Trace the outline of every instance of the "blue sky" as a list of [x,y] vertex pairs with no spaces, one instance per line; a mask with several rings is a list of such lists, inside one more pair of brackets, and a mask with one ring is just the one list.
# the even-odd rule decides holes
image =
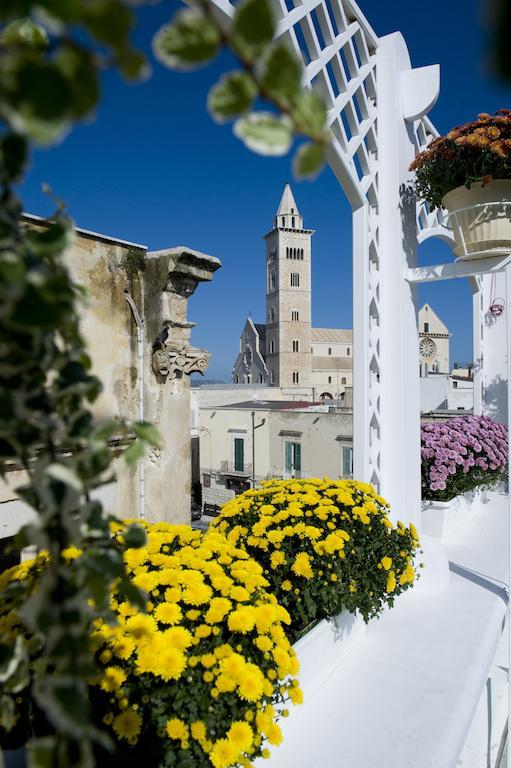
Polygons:
[[[306,226],[317,230],[313,240],[313,325],[325,327],[351,327],[352,300],[351,241],[351,216],[342,191],[328,168],[315,182],[293,182],[289,158],[270,159],[253,155],[233,137],[230,127],[213,124],[204,107],[208,90],[230,63],[226,55],[204,70],[185,74],[170,72],[153,61],[152,78],[138,85],[128,85],[111,72],[104,77],[102,102],[95,119],[76,128],[59,147],[37,151],[22,191],[26,211],[42,215],[52,212],[52,205],[41,192],[41,183],[48,182],[57,195],[65,200],[78,226],[149,245],[150,250],[184,244],[219,257],[223,264],[211,284],[200,286],[190,304],[190,319],[198,324],[191,339],[213,353],[207,377],[228,380],[238,349],[240,332],[249,311],[256,321],[264,321],[264,252],[262,236],[269,229],[285,183],[290,180]],[[406,38],[414,67],[435,63],[441,64],[441,95],[430,116],[441,132],[482,112],[511,106],[511,86],[498,82],[491,70],[488,37],[488,0],[446,0],[441,7],[401,1],[360,0],[360,5],[378,35],[400,30]],[[466,282],[456,281],[421,289],[421,299],[429,301],[452,331],[451,362],[471,359],[470,293]],[[174,1],[138,9],[139,22],[135,36],[139,45],[150,55],[150,39],[180,4]],[[449,260],[450,254],[440,243],[421,247],[422,261]]]

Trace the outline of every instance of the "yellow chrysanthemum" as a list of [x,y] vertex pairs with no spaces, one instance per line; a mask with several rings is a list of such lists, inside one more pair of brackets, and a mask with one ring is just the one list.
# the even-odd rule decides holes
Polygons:
[[135,650],[136,646],[135,640],[131,636],[124,634],[119,634],[112,643],[111,646],[113,654],[119,659],[126,660],[130,658]]
[[221,673],[216,680],[216,686],[221,693],[234,691],[236,687],[236,683],[235,679],[231,676],[225,673]]
[[178,623],[182,617],[182,611],[180,606],[175,603],[165,602],[158,605],[155,610],[154,613],[155,618],[162,624],[173,625]]
[[160,677],[165,681],[176,680],[181,676],[186,666],[186,659],[183,653],[177,649],[172,647],[168,647],[161,650],[156,661],[153,674]]
[[395,590],[396,586],[396,579],[395,574],[393,570],[390,570],[387,577],[386,589],[387,593],[391,593]]
[[107,692],[112,692],[118,690],[123,684],[126,681],[127,677],[126,673],[119,667],[115,666],[111,666],[103,669],[101,684],[101,689]]
[[139,640],[143,638],[148,638],[157,631],[157,624],[153,617],[145,614],[140,613],[128,618],[126,622],[126,629],[135,639]]
[[219,739],[214,745],[209,755],[210,760],[214,768],[227,768],[235,762],[239,754],[235,746],[226,739]]
[[264,678],[262,673],[258,667],[251,663],[246,664],[246,665],[243,677],[238,685],[238,691],[241,698],[248,701],[257,701],[261,699],[264,689]]
[[309,579],[313,577],[314,573],[311,566],[311,562],[308,553],[304,552],[300,552],[296,557],[292,567],[293,572],[297,575]]
[[272,553],[270,560],[271,567],[274,569],[281,565],[284,565],[286,562],[286,556],[281,550],[277,550]]
[[270,744],[274,746],[278,746],[282,741],[282,732],[280,728],[276,723],[272,723],[266,732],[267,737]]
[[245,633],[249,632],[254,628],[255,622],[255,618],[252,611],[247,607],[243,607],[237,609],[230,614],[228,618],[228,626],[231,631],[236,632]]
[[227,734],[227,737],[237,750],[239,752],[247,752],[251,749],[253,742],[254,734],[250,725],[246,722],[240,721],[236,721],[231,726]]
[[189,738],[189,730],[187,726],[181,719],[177,718],[172,718],[167,721],[166,727],[166,732],[169,737],[173,739],[180,740],[184,740]]
[[131,710],[125,710],[114,718],[113,723],[113,728],[117,736],[121,739],[125,739],[131,741],[139,736],[142,726],[142,719],[138,712]]

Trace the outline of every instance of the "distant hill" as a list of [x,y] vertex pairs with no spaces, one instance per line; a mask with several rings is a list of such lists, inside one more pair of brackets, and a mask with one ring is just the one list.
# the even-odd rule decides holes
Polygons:
[[201,378],[191,378],[191,388],[199,388],[206,385],[225,384],[226,382],[222,380],[209,379],[205,379]]

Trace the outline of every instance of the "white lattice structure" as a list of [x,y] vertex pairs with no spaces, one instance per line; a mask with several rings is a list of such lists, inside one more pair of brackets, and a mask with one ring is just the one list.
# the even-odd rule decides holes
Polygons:
[[[354,476],[375,484],[390,501],[394,515],[416,520],[420,506],[419,459],[419,413],[418,348],[413,288],[403,280],[404,268],[415,266],[417,231],[415,202],[401,191],[408,178],[408,166],[415,155],[436,133],[425,115],[437,99],[439,78],[437,66],[412,70],[404,38],[396,33],[379,39],[357,5],[350,0],[307,0],[293,4],[293,0],[273,0],[278,20],[277,36],[289,43],[305,63],[305,85],[317,89],[326,101],[333,140],[327,158],[353,209],[354,311]],[[438,222],[424,209],[418,210],[419,229],[429,229]],[[231,15],[235,7],[225,0],[212,0],[224,14]]]

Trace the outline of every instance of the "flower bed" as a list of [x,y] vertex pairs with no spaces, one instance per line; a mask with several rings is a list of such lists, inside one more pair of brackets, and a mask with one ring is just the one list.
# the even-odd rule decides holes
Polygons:
[[[268,583],[259,564],[216,531],[203,534],[188,527],[159,524],[147,526],[147,545],[123,552],[133,583],[148,592],[147,613],[140,612],[119,595],[112,595],[111,607],[117,623],[108,624],[97,618],[91,636],[98,668],[90,684],[90,696],[95,724],[112,738],[116,749],[112,755],[98,748],[96,764],[110,767],[146,764],[198,768],[223,768],[247,764],[256,757],[269,755],[264,743],[277,744],[282,740],[277,718],[287,714],[286,700],[299,703],[303,697],[295,677],[299,664],[282,625],[291,621],[287,612],[267,590]],[[35,591],[47,558],[42,554],[35,560],[2,574],[1,581],[12,585],[12,599],[1,607],[0,626],[4,639],[29,643],[31,672],[37,663],[38,645],[22,625],[17,606]],[[12,707],[13,730],[0,729],[0,742],[5,749],[26,743],[34,735],[45,735],[49,727],[44,714],[22,689],[8,696]],[[123,525],[113,533],[119,547],[123,549]],[[78,550],[67,553],[71,559],[79,556]]]
[[497,423],[488,417],[468,416],[423,425],[421,433],[421,445],[422,499],[446,502],[455,497],[478,488],[491,488],[505,480],[507,475],[508,449],[507,427]]
[[338,616],[344,608],[353,613],[358,611],[365,621],[379,614],[386,605],[393,606],[394,598],[413,584],[415,576],[412,560],[418,544],[417,534],[413,526],[393,525],[388,516],[388,505],[369,485],[352,481],[334,481],[327,479],[268,481],[258,489],[250,490],[228,502],[213,525],[224,534],[232,544],[243,547],[260,563],[278,601],[288,609],[291,617],[290,638],[294,642],[315,622],[325,618]]

